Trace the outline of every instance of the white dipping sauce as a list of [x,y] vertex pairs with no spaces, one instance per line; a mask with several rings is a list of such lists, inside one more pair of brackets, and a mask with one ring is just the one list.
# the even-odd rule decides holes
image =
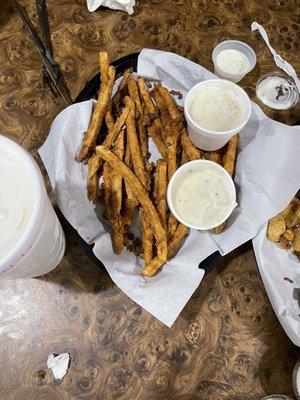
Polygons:
[[3,259],[8,252],[13,249],[20,239],[26,228],[33,210],[34,198],[34,187],[33,179],[23,159],[15,152],[4,145],[0,144],[0,260]]
[[233,130],[239,127],[245,120],[245,111],[239,99],[239,93],[232,83],[224,81],[220,85],[220,81],[216,81],[216,85],[204,86],[203,88],[199,87],[199,89],[191,103],[190,112],[191,117],[200,127],[213,132],[224,132]]
[[220,69],[221,69],[227,73],[236,74],[242,74],[250,69],[250,61],[246,55],[239,51],[234,49],[226,49],[228,50],[223,50],[218,53],[216,57],[216,62]]
[[199,167],[192,165],[184,171],[178,177],[176,183],[174,183],[173,202],[175,210],[182,220],[193,226],[206,227],[209,229],[217,226],[225,220],[233,206],[233,201],[229,191],[222,177],[222,172],[215,168],[209,165]]

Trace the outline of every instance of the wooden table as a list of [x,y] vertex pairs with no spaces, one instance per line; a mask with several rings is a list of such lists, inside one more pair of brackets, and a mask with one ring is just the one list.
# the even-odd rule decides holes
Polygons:
[[[170,330],[164,326],[122,293],[112,282],[107,273],[98,269],[75,243],[72,235],[66,228],[67,244],[66,255],[59,267],[45,277],[0,283],[1,322],[0,327],[1,349],[0,398],[4,400],[143,399],[174,399],[178,400],[213,399],[260,399],[263,395],[273,393],[292,394],[291,372],[299,354],[286,336],[273,313],[256,266],[252,250],[248,248],[230,255],[217,269],[206,277]],[[274,46],[300,73],[299,40],[299,2],[295,0],[155,0],[139,1],[133,16],[104,9],[89,14],[83,0],[49,0],[48,4],[54,49],[73,97],[97,71],[97,54],[100,49],[108,51],[112,60],[146,47],[163,49],[176,52],[212,69],[211,53],[215,45],[225,39],[240,39],[248,43],[256,50],[258,65],[241,83],[253,98],[258,77],[275,69],[271,56],[260,38],[250,32],[250,23],[255,19],[268,29]],[[45,173],[36,151],[46,139],[52,119],[64,108],[64,103],[42,87],[42,64],[14,9],[12,1],[4,1],[0,9],[0,132],[20,143],[32,153]],[[61,381],[56,381],[46,367],[47,355],[68,351],[72,357],[68,375]],[[271,117],[292,124],[299,116],[299,107],[284,113],[265,110]],[[33,0],[23,0],[32,19],[38,21]],[[50,192],[49,182],[45,177]]]

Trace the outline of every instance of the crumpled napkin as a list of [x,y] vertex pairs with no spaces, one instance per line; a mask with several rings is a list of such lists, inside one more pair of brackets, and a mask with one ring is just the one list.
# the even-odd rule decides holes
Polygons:
[[47,367],[52,370],[55,379],[62,379],[66,374],[67,373],[70,359],[70,357],[69,353],[63,353],[58,355],[50,354],[47,361]]
[[89,11],[92,12],[94,11],[101,6],[107,7],[116,10],[126,11],[129,15],[133,14],[134,10],[133,8],[135,5],[135,0],[87,0],[87,6]]
[[253,31],[258,30],[273,56],[275,62],[278,68],[282,69],[286,74],[293,78],[294,81],[299,92],[300,94],[300,81],[297,75],[295,70],[292,66],[291,64],[290,64],[281,57],[270,44],[267,32],[266,31],[261,25],[254,21],[251,25],[251,30]]

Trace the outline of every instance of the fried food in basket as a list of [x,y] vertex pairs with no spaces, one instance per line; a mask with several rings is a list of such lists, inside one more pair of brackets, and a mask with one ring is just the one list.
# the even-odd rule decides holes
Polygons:
[[[171,92],[160,84],[154,83],[152,90],[146,80],[140,77],[136,79],[129,69],[125,71],[118,89],[112,98],[115,70],[110,66],[107,53],[102,52],[99,56],[101,83],[98,100],[92,115],[88,130],[84,136],[76,161],[88,163],[87,190],[89,200],[97,206],[104,206],[105,210],[103,215],[109,225],[114,252],[119,255],[124,247],[141,257],[145,263],[141,273],[145,276],[153,276],[179,249],[189,231],[187,227],[177,221],[168,208],[166,197],[168,183],[178,167],[189,161],[202,158],[214,161],[224,166],[230,174],[234,173],[238,137],[237,135],[222,149],[215,152],[206,152],[196,148],[188,135],[182,107],[178,106]],[[151,139],[162,157],[155,162],[150,162],[149,143]],[[299,233],[286,230],[282,240],[299,243]],[[292,216],[287,212],[288,223],[292,223],[292,218],[299,218],[299,213]],[[223,224],[214,231],[221,232],[226,225]],[[140,238],[132,233],[140,231]]]
[[299,258],[300,246],[300,201],[298,197],[294,197],[287,207],[280,213],[269,220],[267,230],[267,235],[268,239],[278,243],[281,248],[288,250],[292,250]]

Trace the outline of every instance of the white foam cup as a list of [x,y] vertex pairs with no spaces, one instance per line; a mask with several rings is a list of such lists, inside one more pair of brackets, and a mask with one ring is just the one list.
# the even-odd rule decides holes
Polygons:
[[[215,47],[212,54],[212,58],[214,65],[214,73],[221,78],[229,80],[235,83],[239,82],[239,81],[255,67],[257,59],[254,50],[250,46],[243,42],[235,40],[228,40],[222,42]],[[229,72],[225,70],[218,64],[217,59],[217,55],[224,50],[237,50],[244,54],[248,58],[249,62],[249,68],[244,70],[243,72],[237,74]]]
[[[24,149],[14,142],[0,135],[0,144],[2,153],[0,153],[0,169],[1,167],[1,162],[6,162],[4,155],[7,149],[8,154],[18,160],[22,165],[33,184],[28,190],[33,190],[32,196],[33,200],[32,209],[24,230],[14,246],[8,250],[9,251],[0,258],[0,278],[12,278],[33,277],[42,275],[47,273],[54,269],[60,262],[65,252],[65,237],[61,226],[46,192],[42,175],[33,157]],[[9,190],[9,188],[1,187],[0,190]],[[0,206],[1,204],[1,192],[0,194]],[[22,192],[17,194],[21,196]],[[3,159],[1,161],[1,154]]]
[[[211,79],[199,83],[190,89],[186,96],[184,103],[184,112],[187,123],[188,132],[191,139],[195,146],[203,150],[211,151],[220,149],[222,147],[236,134],[245,126],[249,119],[251,114],[251,102],[246,92],[239,86],[227,80],[215,79]],[[214,132],[206,129],[194,121],[190,112],[191,105],[198,92],[206,89],[206,87],[220,85],[220,91],[225,82],[230,87],[231,87],[237,97],[239,102],[242,106],[243,110],[243,120],[241,124],[234,129],[222,132]]]
[[[226,221],[236,206],[236,191],[234,183],[231,177],[228,173],[223,167],[216,163],[212,161],[208,160],[194,160],[182,165],[180,168],[178,168],[171,178],[167,190],[167,201],[169,208],[171,212],[178,221],[187,226],[193,229],[200,230],[207,230],[212,229]],[[220,174],[220,176],[230,196],[230,206],[226,215],[215,225],[209,225],[205,226],[201,225],[191,224],[184,220],[184,218],[180,215],[176,209],[174,198],[177,185],[180,181],[180,177],[184,172],[192,167],[199,169],[207,168],[208,164],[212,168],[216,169]]]

